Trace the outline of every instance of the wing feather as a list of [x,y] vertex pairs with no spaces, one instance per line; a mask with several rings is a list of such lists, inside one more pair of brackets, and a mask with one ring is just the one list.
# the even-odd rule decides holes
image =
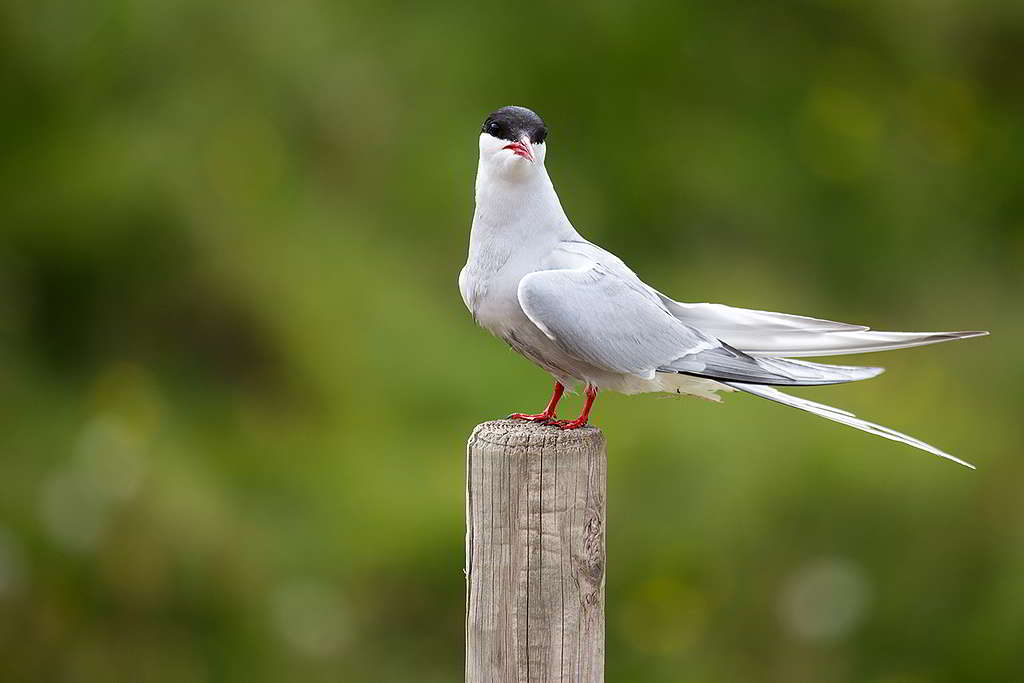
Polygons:
[[732,307],[720,304],[706,303],[693,304],[674,301],[660,294],[667,309],[679,319],[751,355],[758,356],[796,357],[838,355],[899,349],[985,335],[985,331],[918,332],[871,331],[868,327],[795,315]]
[[545,335],[571,356],[608,371],[652,379],[656,371],[679,373],[714,379],[774,385],[820,385],[854,381],[876,376],[882,369],[830,365],[774,358],[755,358],[686,324],[670,313],[657,294],[628,271],[622,274],[593,262],[577,268],[537,271],[522,277],[517,293],[521,307],[529,320]]
[[613,372],[653,378],[656,368],[684,355],[715,347],[718,342],[690,328],[671,315],[649,291],[625,278],[616,276],[596,262],[574,269],[561,269],[532,272],[521,279],[517,294],[521,307],[531,322],[569,353],[591,364]]

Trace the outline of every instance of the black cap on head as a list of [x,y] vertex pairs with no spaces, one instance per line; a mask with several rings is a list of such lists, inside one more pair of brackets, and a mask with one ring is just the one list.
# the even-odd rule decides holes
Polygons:
[[524,107],[516,106],[505,106],[490,114],[482,125],[481,132],[497,138],[515,142],[523,135],[528,136],[532,143],[543,143],[548,132],[543,120],[533,111]]

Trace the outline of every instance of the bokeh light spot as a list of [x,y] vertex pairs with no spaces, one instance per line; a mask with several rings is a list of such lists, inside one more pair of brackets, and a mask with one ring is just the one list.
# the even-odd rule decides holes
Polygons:
[[781,592],[779,607],[781,620],[791,634],[803,640],[819,642],[837,640],[847,636],[863,619],[869,602],[870,592],[868,583],[862,571],[851,562],[842,558],[831,557],[817,559],[801,567],[788,578]]

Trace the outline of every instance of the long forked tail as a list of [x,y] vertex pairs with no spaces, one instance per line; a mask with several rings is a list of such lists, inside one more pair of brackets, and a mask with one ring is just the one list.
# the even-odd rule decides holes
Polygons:
[[857,418],[853,413],[784,393],[770,386],[730,381],[724,381],[723,383],[738,390],[806,411],[830,420],[844,424],[881,437],[900,442],[953,461],[974,470],[975,466],[915,438],[880,425]]

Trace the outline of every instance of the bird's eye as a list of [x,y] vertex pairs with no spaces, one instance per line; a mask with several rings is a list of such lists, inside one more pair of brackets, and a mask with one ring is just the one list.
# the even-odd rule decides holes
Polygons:
[[490,134],[495,135],[500,131],[500,124],[495,121],[491,121],[487,126],[487,130]]
[[533,142],[538,144],[543,143],[546,137],[547,133],[547,129],[540,129],[540,131],[536,133]]

